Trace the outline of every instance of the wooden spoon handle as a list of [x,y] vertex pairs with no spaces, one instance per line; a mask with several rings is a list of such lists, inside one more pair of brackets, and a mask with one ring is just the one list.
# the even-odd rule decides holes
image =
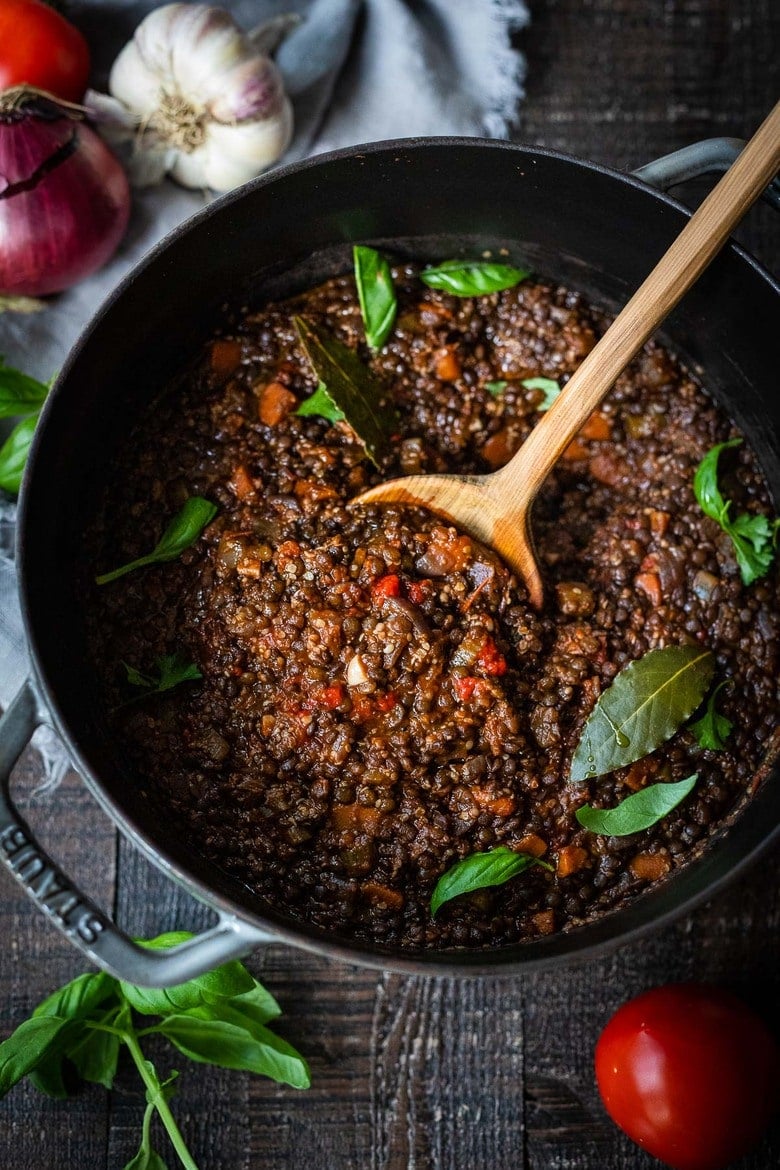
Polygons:
[[780,169],[780,105],[779,101],[728,171],[690,219],[687,225],[598,342],[512,460],[492,478],[505,501],[510,493],[522,493],[522,511],[530,503],[561,454],[644,343],[692,285],[725,242],[734,227]]

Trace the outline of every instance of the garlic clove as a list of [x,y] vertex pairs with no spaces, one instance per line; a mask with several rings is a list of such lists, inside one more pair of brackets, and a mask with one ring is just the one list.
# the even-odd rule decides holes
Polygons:
[[212,93],[217,93],[224,82],[225,74],[252,52],[245,35],[225,10],[198,5],[182,5],[185,11],[178,20],[173,31],[171,57],[173,74],[180,89],[190,97],[204,103]]
[[[278,159],[289,143],[292,132],[292,110],[287,100],[274,119],[232,126],[210,123],[201,158],[204,184],[218,191],[225,191],[249,181]],[[172,173],[180,182],[180,167]]]
[[270,59],[260,56],[252,56],[238,64],[219,78],[214,78],[211,85],[205,85],[202,91],[202,98],[213,118],[222,123],[233,123],[273,117],[279,112],[285,99],[281,76],[277,68]]
[[160,77],[146,66],[140,56],[135,41],[130,41],[120,53],[112,67],[109,79],[109,89],[112,96],[124,104],[142,121],[152,115],[158,106],[162,88]]
[[[194,153],[179,151],[172,152],[169,162],[168,169],[169,176],[185,187],[195,189],[204,189],[210,186],[205,176],[204,167],[207,155],[204,146]],[[228,190],[224,188],[213,188],[217,190]]]

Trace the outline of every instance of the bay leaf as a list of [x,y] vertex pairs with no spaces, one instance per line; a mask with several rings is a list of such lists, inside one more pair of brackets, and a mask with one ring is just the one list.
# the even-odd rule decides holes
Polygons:
[[392,434],[396,431],[398,424],[396,413],[387,400],[383,389],[368,368],[354,351],[316,325],[300,317],[295,317],[295,324],[304,350],[314,372],[364,448],[369,459],[380,469],[381,461],[390,451]]
[[581,825],[590,831],[600,835],[625,836],[647,829],[662,819],[687,797],[694,788],[698,778],[698,772],[678,782],[653,784],[631,795],[612,808],[600,809],[586,805],[576,810],[576,818]]
[[650,753],[671,737],[699,706],[711,682],[715,663],[713,653],[698,646],[682,645],[653,650],[623,669],[599,699],[588,717],[572,761],[570,781],[580,782],[630,764]]

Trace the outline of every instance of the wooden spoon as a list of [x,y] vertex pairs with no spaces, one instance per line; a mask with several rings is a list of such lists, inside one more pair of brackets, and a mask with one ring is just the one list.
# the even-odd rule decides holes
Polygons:
[[533,550],[529,526],[529,513],[533,500],[556,461],[658,325],[663,321],[722,247],[730,233],[780,168],[780,105],[779,101],[728,171],[690,219],[686,226],[572,377],[510,462],[497,472],[484,476],[452,475],[411,476],[377,485],[356,498],[359,503],[398,502],[421,505],[452,520],[461,528],[493,548],[526,583],[531,603],[538,609],[543,603],[543,584]]

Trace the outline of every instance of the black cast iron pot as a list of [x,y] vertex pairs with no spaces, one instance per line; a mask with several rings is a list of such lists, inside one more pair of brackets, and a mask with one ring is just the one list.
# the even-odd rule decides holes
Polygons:
[[[621,306],[675,237],[690,213],[647,183],[666,185],[706,170],[723,169],[736,147],[721,140],[689,148],[631,177],[547,151],[482,140],[410,140],[341,152],[278,171],[222,198],[166,239],[121,285],[83,335],[57,381],[38,428],[23,489],[18,552],[22,605],[32,652],[33,674],[0,723],[0,856],[37,904],[96,964],[138,984],[161,985],[179,982],[273,938],[356,963],[409,972],[469,975],[539,969],[623,943],[710,897],[780,835],[780,774],[767,776],[747,808],[695,861],[624,908],[576,930],[497,950],[414,953],[342,938],[286,917],[191,851],[186,840],[145,806],[108,730],[87,656],[74,568],[82,555],[83,533],[117,446],[146,404],[196,352],[226,302],[290,294],[348,267],[352,241],[384,246],[396,254],[432,259],[504,249],[537,271],[583,291],[593,302],[612,312]],[[168,954],[141,950],[84,897],[44,854],[9,801],[8,775],[37,722],[53,721],[90,789],[119,827],[160,868],[219,913],[218,926]],[[776,500],[780,499],[780,445],[777,432],[776,341],[780,289],[741,248],[729,244],[666,325],[666,341],[695,369],[705,369],[707,386],[749,438],[761,461]]]

